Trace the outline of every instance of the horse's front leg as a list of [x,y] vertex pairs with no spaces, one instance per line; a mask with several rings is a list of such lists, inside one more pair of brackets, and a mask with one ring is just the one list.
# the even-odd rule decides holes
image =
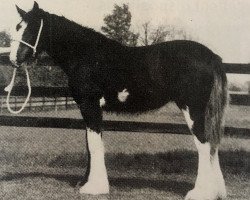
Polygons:
[[97,195],[98,194],[104,194],[109,193],[109,184],[107,174],[104,157],[104,147],[102,139],[101,127],[102,121],[102,111],[100,107],[99,101],[93,102],[93,98],[91,101],[89,99],[80,104],[80,109],[87,126],[86,131],[86,137],[88,157],[89,157],[88,162],[87,181],[80,189],[80,193],[91,194]]

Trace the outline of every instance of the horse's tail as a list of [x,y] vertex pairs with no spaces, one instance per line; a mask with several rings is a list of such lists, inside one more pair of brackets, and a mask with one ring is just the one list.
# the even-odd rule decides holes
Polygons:
[[223,69],[222,68],[222,62],[217,62],[215,67],[213,84],[209,100],[206,107],[205,118],[205,136],[207,140],[211,145],[211,147],[215,147],[216,148],[220,142],[221,138],[224,133],[224,111],[228,101],[227,86],[227,80],[226,75]]

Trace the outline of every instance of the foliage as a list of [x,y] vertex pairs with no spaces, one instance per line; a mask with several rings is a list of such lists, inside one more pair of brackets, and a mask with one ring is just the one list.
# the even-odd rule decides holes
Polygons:
[[[44,66],[34,65],[28,67],[29,74],[31,81],[32,87],[36,86],[53,87],[59,86],[61,87],[66,86],[68,85],[67,78],[66,74],[58,67],[56,66]],[[12,66],[0,66],[0,86],[7,86],[10,82],[12,76],[13,70]],[[26,86],[26,76],[24,70],[17,70],[17,74],[15,82],[15,85],[24,86]]]
[[151,42],[152,40],[151,44],[155,44],[160,43],[165,41],[167,36],[169,35],[169,30],[166,30],[166,27],[162,26],[157,27],[155,30],[152,31],[152,32],[149,38],[150,38]]
[[175,28],[177,27],[171,26],[167,26],[159,25],[158,27],[154,28],[152,26],[149,21],[142,24],[142,33],[140,36],[140,40],[142,45],[147,46],[153,44],[161,43],[162,42],[177,39],[185,39],[183,40],[191,39],[191,37],[187,35],[187,34],[184,30],[180,29]]
[[0,65],[0,86],[7,86],[10,82],[12,74],[12,68],[4,65]]
[[66,86],[64,87],[68,86],[67,77],[65,73],[57,66],[40,66],[36,65],[30,69],[30,75],[32,78],[34,87],[35,86],[39,86],[52,87],[59,86],[61,87]]
[[126,3],[121,6],[117,6],[119,5],[115,4],[113,9],[112,14],[105,16],[104,20],[105,26],[102,26],[101,29],[105,34],[106,36],[119,42],[123,44],[123,45],[136,46],[138,41],[139,35],[138,33],[134,33],[130,31],[131,23],[131,18],[132,18],[130,10],[129,12],[129,7]]
[[[52,60],[46,53],[42,53],[38,58],[37,62],[32,64],[28,67],[29,69],[29,74],[32,82],[32,86],[67,86],[67,78],[63,71],[58,67],[54,66],[54,64]],[[0,84],[1,86],[5,86],[9,84],[12,76],[13,70],[7,54],[5,55],[0,55]],[[4,31],[3,31],[1,32],[0,33],[0,45],[1,47],[5,47],[10,46],[10,37],[8,33]],[[17,70],[17,74],[15,82],[16,85],[26,85],[26,76],[24,71],[22,70]]]
[[[43,86],[47,87],[58,86],[67,86],[68,84],[67,78],[66,74],[62,71],[60,67],[56,66],[55,65],[52,59],[45,53],[41,53],[43,54],[40,54],[36,62],[31,63],[27,64],[30,78],[31,80],[32,86]],[[0,84],[1,86],[5,86],[9,84],[12,76],[13,70],[9,60],[7,61],[5,58],[6,62],[4,62],[0,63]],[[26,86],[26,76],[24,70],[17,70],[17,74],[15,82],[16,85],[22,86]]]
[[1,31],[0,34],[0,47],[9,47],[10,45],[10,35],[5,31]]

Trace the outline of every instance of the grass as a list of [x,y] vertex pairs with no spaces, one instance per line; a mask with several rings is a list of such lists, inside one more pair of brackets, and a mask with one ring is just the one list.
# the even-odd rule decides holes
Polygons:
[[[106,153],[106,161],[111,188],[110,194],[98,196],[82,195],[78,194],[79,184],[83,179],[87,163],[84,132],[80,130],[46,129],[33,128],[0,127],[0,199],[7,200],[58,200],[81,200],[85,199],[96,200],[108,199],[115,200],[128,200],[161,199],[178,200],[183,199],[188,190],[192,189],[195,180],[197,167],[197,155],[192,136],[168,134],[169,135],[158,134],[115,132],[105,132],[104,137]],[[241,199],[248,200],[250,195],[250,144],[248,139],[224,138],[221,146],[220,159],[227,186],[229,200]],[[174,106],[170,105],[154,115],[150,113],[141,117],[121,116],[106,114],[104,119],[111,119],[141,121],[171,122],[180,123],[184,122],[181,114]],[[227,116],[227,122],[232,126],[245,126],[249,128],[248,107],[230,107]],[[56,113],[49,112],[33,113],[34,116],[55,116],[80,118],[79,111],[60,111]]]

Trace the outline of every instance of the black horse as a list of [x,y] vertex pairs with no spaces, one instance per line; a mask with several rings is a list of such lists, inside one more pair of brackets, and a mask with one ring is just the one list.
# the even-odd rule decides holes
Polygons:
[[109,193],[109,186],[104,158],[104,149],[101,136],[102,124],[102,110],[120,113],[136,114],[157,109],[172,101],[182,110],[186,119],[191,132],[194,136],[199,156],[198,174],[194,189],[188,192],[186,199],[192,199],[203,200],[224,198],[226,193],[224,180],[220,168],[218,157],[218,148],[223,132],[223,114],[227,101],[227,83],[226,76],[222,68],[222,59],[204,46],[198,43],[190,41],[171,41],[145,47],[128,47],[108,38],[93,30],[79,25],[62,17],[43,11],[35,1],[32,11],[26,12],[17,7],[17,10],[21,17],[21,22],[17,24],[11,47],[10,59],[15,66],[19,66],[33,55],[35,56],[45,50],[63,70],[68,76],[69,85],[74,99],[78,104],[87,127],[87,147],[89,155],[89,163],[87,173],[87,182],[80,188],[80,193],[96,194]]

